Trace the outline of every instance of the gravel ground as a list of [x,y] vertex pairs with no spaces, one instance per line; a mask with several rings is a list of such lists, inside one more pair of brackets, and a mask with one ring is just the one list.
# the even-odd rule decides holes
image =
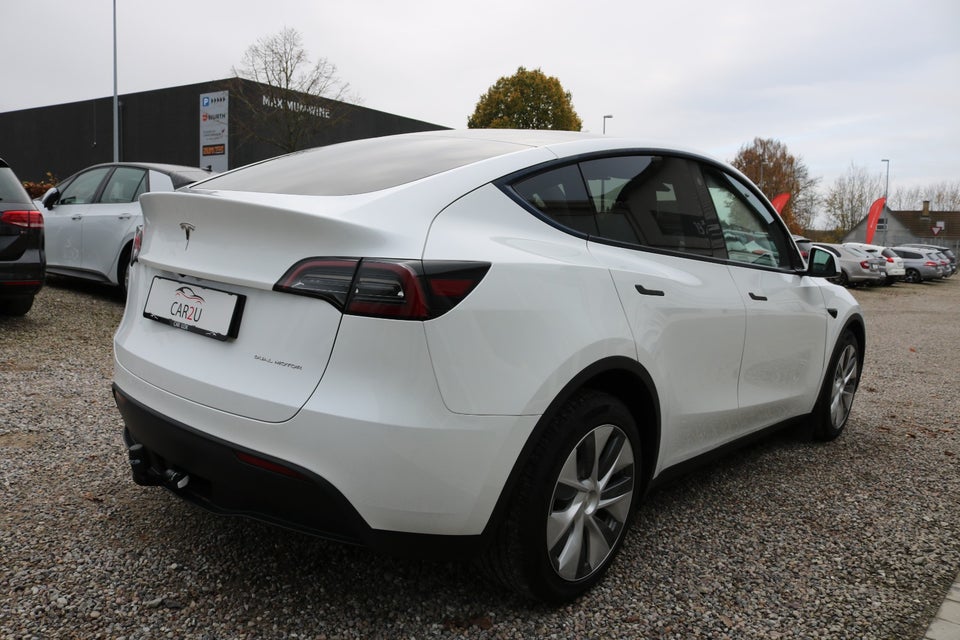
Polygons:
[[25,319],[0,318],[0,638],[121,638],[125,639],[342,638],[921,638],[960,567],[960,398],[955,367],[960,349],[960,277],[947,282],[854,290],[868,317],[868,357],[858,398],[846,433],[829,445],[811,443],[800,430],[787,431],[727,457],[657,492],[643,505],[617,564],[602,585],[573,605],[555,610],[533,605],[484,583],[468,565],[401,561],[244,520],[209,515],[156,488],[139,488],[129,479],[118,414],[110,395],[112,334],[123,308],[110,290],[53,280]]

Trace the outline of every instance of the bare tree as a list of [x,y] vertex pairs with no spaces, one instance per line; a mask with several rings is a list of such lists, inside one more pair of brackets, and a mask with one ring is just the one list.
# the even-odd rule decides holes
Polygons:
[[929,201],[932,211],[960,211],[960,181],[949,182],[944,181],[925,187],[899,188],[890,198],[890,207],[895,210],[920,210],[924,201]]
[[871,204],[878,198],[883,196],[884,186],[883,179],[879,173],[871,173],[865,168],[852,163],[847,171],[836,179],[828,190],[824,201],[827,211],[827,219],[834,229],[843,235],[851,230],[868,214]]
[[769,199],[781,193],[790,193],[790,199],[780,214],[793,233],[801,233],[812,224],[819,201],[819,195],[816,188],[820,178],[810,178],[809,171],[801,157],[790,154],[784,144],[778,140],[755,138],[752,144],[742,146],[732,164],[754,182]]
[[342,102],[356,102],[356,98],[350,94],[349,85],[338,78],[336,66],[323,57],[312,63],[302,44],[302,36],[296,29],[285,27],[279,33],[259,39],[245,51],[240,65],[231,69],[237,79],[251,80],[259,84],[252,87],[247,83],[236,82],[230,95],[250,112],[250,117],[238,120],[239,132],[242,138],[256,140],[273,146],[283,152],[291,152],[315,144],[320,135],[338,121],[346,117]]

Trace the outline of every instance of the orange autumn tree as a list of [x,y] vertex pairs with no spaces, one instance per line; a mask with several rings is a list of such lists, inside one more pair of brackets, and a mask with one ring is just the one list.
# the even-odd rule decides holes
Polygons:
[[781,193],[788,193],[790,197],[780,214],[793,233],[801,233],[812,223],[819,201],[819,196],[816,189],[820,178],[811,178],[807,167],[801,157],[792,155],[783,143],[774,139],[764,139],[757,137],[751,144],[742,146],[731,164],[753,181],[770,200]]

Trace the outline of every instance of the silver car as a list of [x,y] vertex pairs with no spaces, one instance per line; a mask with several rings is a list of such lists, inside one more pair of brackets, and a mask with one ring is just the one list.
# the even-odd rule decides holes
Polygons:
[[905,276],[905,267],[902,258],[896,254],[893,250],[888,247],[864,243],[848,242],[843,245],[854,248],[864,252],[870,255],[884,260],[885,279],[883,283],[886,287],[898,281],[902,281]]
[[906,272],[904,280],[909,283],[918,283],[928,280],[943,278],[943,269],[936,257],[928,250],[915,247],[894,247],[893,251],[903,259]]
[[843,286],[855,286],[859,284],[882,284],[886,277],[885,272],[885,260],[868,254],[856,248],[840,244],[814,243],[812,246],[823,248],[835,256],[839,273],[834,282]]
[[950,262],[950,266],[951,274],[957,273],[958,268],[957,257],[954,251],[949,248],[937,245],[907,243],[900,246],[905,247],[936,251],[943,253]]

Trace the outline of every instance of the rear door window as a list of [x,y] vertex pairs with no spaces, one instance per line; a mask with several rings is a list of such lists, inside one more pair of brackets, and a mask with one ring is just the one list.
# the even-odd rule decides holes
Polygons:
[[652,155],[626,155],[593,159],[556,168],[518,180],[512,186],[517,195],[536,211],[564,228],[588,235],[591,240],[710,257],[726,257],[719,227],[710,207],[704,203],[706,196],[696,165],[684,158]]
[[597,226],[601,238],[659,249],[715,257],[722,246],[719,242],[719,228],[700,198],[698,184],[700,179],[695,165],[684,158],[649,155],[633,155],[586,161],[580,165],[597,213]]
[[128,203],[136,201],[146,188],[146,170],[130,167],[118,167],[110,177],[101,196],[101,203]]

